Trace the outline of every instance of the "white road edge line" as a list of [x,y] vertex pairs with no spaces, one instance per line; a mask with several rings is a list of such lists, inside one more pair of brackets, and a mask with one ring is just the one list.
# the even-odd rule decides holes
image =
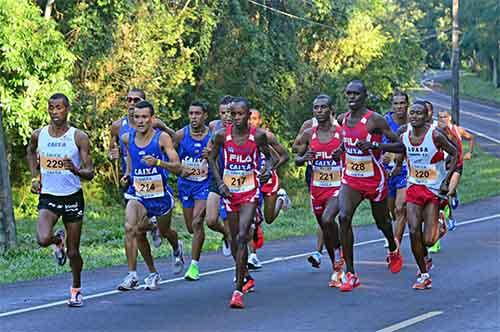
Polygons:
[[[68,303],[64,300],[26,308],[0,313],[0,318],[6,317],[10,316],[48,308],[54,307]],[[313,252],[308,252],[306,253],[292,255],[284,257],[276,257],[272,259],[261,262],[261,264],[269,264],[286,261],[307,256]],[[494,214],[494,215],[477,218],[457,223],[458,226],[472,224],[498,218],[500,218],[500,214]],[[92,299],[122,293],[124,293],[115,289],[110,291],[102,292],[90,295],[86,295],[84,299]],[[218,274],[231,271],[234,271],[234,266],[229,268],[226,268],[214,270],[202,273],[200,273],[200,276],[206,276]],[[374,243],[383,242],[386,238],[380,238],[378,239],[370,240],[357,243],[353,246],[357,247]],[[160,284],[166,284],[184,280],[183,276],[161,281]],[[408,232],[403,235],[408,237]],[[141,284],[140,289],[145,288]]]
[[441,311],[432,311],[412,318],[401,322],[376,331],[377,332],[393,332],[402,329],[433,317],[443,314],[443,312]]

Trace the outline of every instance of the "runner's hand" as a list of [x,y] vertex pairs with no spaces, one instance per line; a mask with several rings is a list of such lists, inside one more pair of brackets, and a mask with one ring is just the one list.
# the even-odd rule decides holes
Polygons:
[[371,142],[367,141],[357,141],[359,142],[355,145],[363,152],[371,149],[374,149],[373,144]]
[[129,175],[125,174],[127,175],[122,176],[120,180],[120,184],[124,187],[127,187],[129,184]]
[[156,165],[158,159],[150,155],[149,155],[142,157],[142,162],[151,167]]
[[336,162],[339,162],[342,156],[343,152],[344,151],[340,148],[339,148],[334,151],[333,150],[332,157]]
[[315,156],[315,152],[311,149],[309,148],[303,156],[303,160],[306,161],[313,161]]
[[63,160],[63,166],[65,170],[69,170],[71,172],[76,175],[78,175],[79,170],[74,164],[72,160],[67,156],[65,156]]
[[270,169],[265,169],[259,176],[259,181],[262,183],[267,183],[272,176],[272,173]]
[[204,159],[208,159],[208,156],[212,149],[210,148],[212,147],[208,147],[208,146],[204,148],[202,152],[202,158]]
[[218,185],[218,188],[221,194],[224,198],[230,198],[232,195],[227,186],[223,183],[222,183]]
[[115,160],[119,159],[120,155],[118,147],[115,145],[114,147],[110,149],[109,154],[109,159],[111,160]]
[[472,154],[471,152],[467,152],[463,157],[464,160],[470,160],[472,158]]
[[40,180],[34,179],[33,178],[31,185],[31,192],[35,194],[40,194],[41,190],[41,185]]

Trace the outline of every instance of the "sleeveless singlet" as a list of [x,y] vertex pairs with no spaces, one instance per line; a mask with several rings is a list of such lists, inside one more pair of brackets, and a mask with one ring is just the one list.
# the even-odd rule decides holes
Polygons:
[[179,185],[183,185],[185,184],[189,185],[193,182],[198,183],[208,182],[210,174],[207,160],[203,159],[202,154],[203,150],[207,145],[212,135],[210,132],[201,140],[196,140],[192,138],[189,125],[183,128],[184,135],[182,140],[179,145],[178,152],[183,167],[191,169],[191,175],[185,178],[180,176],[178,180]]
[[439,192],[441,184],[446,177],[446,171],[443,151],[435,145],[432,135],[433,135],[434,127],[430,126],[420,144],[415,145],[410,142],[410,137],[412,130],[410,127],[403,133],[402,138],[403,143],[406,149],[406,155],[409,169],[408,184],[424,185],[431,191],[437,195]]
[[68,156],[78,168],[80,166],[80,159],[79,150],[75,140],[76,128],[70,127],[65,134],[60,137],[52,137],[49,133],[49,126],[45,126],[41,131],[38,140],[37,151],[39,158],[41,178],[41,193],[57,196],[66,196],[78,192],[81,188],[80,178],[68,170],[64,170],[63,159]]
[[156,199],[164,197],[167,189],[167,181],[169,173],[167,170],[158,166],[149,166],[142,161],[142,158],[147,155],[150,155],[163,161],[168,161],[168,158],[160,147],[159,139],[162,132],[158,130],[156,130],[150,142],[144,147],[140,147],[136,145],[135,140],[137,132],[134,130],[129,133],[129,151],[131,159],[131,184],[129,189],[131,194],[139,198],[146,199]]
[[244,196],[249,193],[257,189],[259,185],[257,176],[259,164],[259,152],[255,140],[256,128],[251,127],[248,138],[244,144],[240,145],[235,144],[232,138],[232,126],[226,127],[226,134],[223,149],[223,158],[224,162],[223,181],[232,194],[231,200],[238,200],[238,197]]
[[322,192],[324,192],[330,189],[338,189],[341,184],[342,163],[334,161],[332,154],[340,145],[342,141],[340,127],[336,126],[335,129],[335,133],[328,142],[323,143],[318,139],[317,126],[312,128],[312,134],[310,147],[315,153],[314,160],[309,163],[312,171],[312,177],[310,187],[311,196],[315,197],[320,196]]
[[345,168],[342,182],[348,184],[353,184],[356,188],[361,187],[372,187],[383,188],[386,180],[382,166],[381,153],[380,149],[363,151],[359,149],[356,145],[358,141],[381,142],[382,138],[380,134],[370,134],[367,129],[367,125],[368,119],[373,115],[374,111],[368,110],[366,113],[354,127],[348,127],[347,120],[351,115],[349,111],[344,118],[342,126],[342,131],[345,150]]

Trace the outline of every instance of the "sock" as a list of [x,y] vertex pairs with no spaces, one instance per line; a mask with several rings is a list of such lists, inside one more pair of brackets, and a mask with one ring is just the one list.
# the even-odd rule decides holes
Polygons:
[[137,272],[135,271],[129,271],[128,274],[132,276],[137,279],[138,279]]
[[72,298],[75,298],[77,293],[82,289],[80,288],[75,288],[71,287],[70,289],[70,293]]
[[192,261],[191,259],[191,265],[196,265],[194,266],[199,267],[199,261],[193,259]]

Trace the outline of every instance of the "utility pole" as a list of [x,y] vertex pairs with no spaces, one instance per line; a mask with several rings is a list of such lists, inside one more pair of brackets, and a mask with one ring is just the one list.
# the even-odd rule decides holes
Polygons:
[[452,98],[451,103],[452,119],[455,124],[459,125],[459,74],[460,60],[459,37],[459,0],[453,0],[452,7],[452,19],[453,23],[452,28],[452,61],[451,65],[452,69]]
[[3,107],[0,102],[0,253],[4,252],[8,249],[16,247],[16,229],[14,217],[10,182],[6,149],[6,143],[3,128]]

